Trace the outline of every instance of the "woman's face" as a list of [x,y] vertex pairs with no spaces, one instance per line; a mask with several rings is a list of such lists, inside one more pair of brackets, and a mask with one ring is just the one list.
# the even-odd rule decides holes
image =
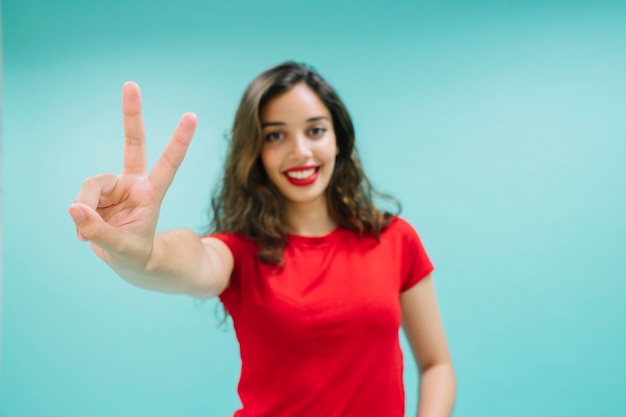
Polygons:
[[285,198],[288,204],[325,204],[325,191],[330,181],[335,165],[335,158],[338,152],[331,114],[319,97],[304,82],[296,85],[290,90],[270,100],[261,111],[261,122],[263,129],[264,143],[261,155],[262,164],[269,178]]

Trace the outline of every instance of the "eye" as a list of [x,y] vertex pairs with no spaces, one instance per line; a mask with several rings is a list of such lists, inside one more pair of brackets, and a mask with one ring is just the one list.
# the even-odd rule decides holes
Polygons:
[[271,132],[266,135],[265,137],[265,141],[267,142],[271,142],[276,141],[282,138],[283,136],[281,132],[275,131],[276,132]]
[[323,135],[326,131],[328,129],[321,127],[313,127],[310,131],[312,136],[315,137],[319,137]]

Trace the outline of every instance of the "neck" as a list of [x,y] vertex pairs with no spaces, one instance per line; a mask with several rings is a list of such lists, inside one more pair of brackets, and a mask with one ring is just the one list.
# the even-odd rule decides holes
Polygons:
[[305,204],[289,203],[286,211],[287,233],[300,236],[323,236],[333,231],[338,225],[330,216],[325,200],[319,200],[318,202]]

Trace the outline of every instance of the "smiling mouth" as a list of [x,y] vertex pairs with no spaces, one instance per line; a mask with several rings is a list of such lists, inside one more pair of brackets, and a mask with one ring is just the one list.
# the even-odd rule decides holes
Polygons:
[[285,175],[291,178],[299,180],[302,180],[312,175],[317,171],[317,167],[315,167],[304,170],[295,170],[287,171],[286,170]]
[[319,166],[313,166],[311,167],[293,168],[284,172],[284,174],[289,182],[295,185],[301,186],[308,185],[312,183],[316,180],[319,170]]

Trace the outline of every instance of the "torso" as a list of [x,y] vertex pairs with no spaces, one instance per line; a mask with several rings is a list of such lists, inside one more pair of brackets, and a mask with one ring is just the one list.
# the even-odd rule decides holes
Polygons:
[[263,264],[258,257],[255,244],[242,236],[221,235],[233,252],[235,264],[229,288],[220,296],[232,318],[241,348],[242,370],[239,391],[244,408],[240,415],[245,416],[400,416],[404,415],[404,395],[402,379],[402,356],[399,344],[398,332],[401,322],[399,293],[428,274],[432,267],[414,230],[402,219],[394,219],[379,241],[372,237],[359,237],[356,233],[340,228],[323,237],[289,236],[282,267]]

